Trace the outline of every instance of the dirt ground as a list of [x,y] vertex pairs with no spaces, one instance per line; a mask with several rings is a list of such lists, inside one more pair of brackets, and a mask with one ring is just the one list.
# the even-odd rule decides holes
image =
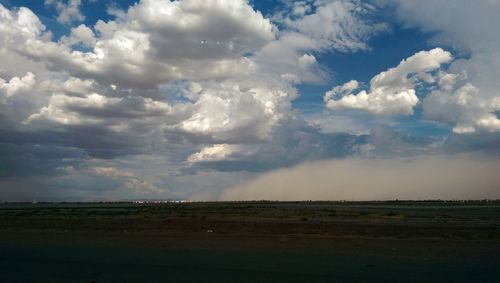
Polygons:
[[136,204],[121,203],[0,204],[0,282],[239,282],[367,282],[371,281],[398,282],[500,282],[500,202],[484,202],[278,202]]

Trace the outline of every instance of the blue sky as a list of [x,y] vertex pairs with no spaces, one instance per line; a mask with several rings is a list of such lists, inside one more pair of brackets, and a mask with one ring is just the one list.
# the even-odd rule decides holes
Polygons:
[[[309,164],[323,164],[325,171],[331,170],[331,161],[342,169],[365,159],[367,165],[376,160],[385,165],[380,175],[390,179],[391,170],[407,177],[398,179],[408,181],[428,173],[424,168],[440,163],[450,175],[463,175],[484,185],[485,189],[475,195],[465,187],[461,191],[463,197],[498,197],[498,184],[486,168],[463,172],[455,164],[466,164],[473,169],[483,163],[496,167],[500,150],[499,39],[498,22],[499,2],[483,0],[472,6],[465,0],[449,5],[448,1],[340,0],[272,1],[206,1],[184,0],[172,2],[165,0],[119,1],[61,0],[31,1],[0,0],[0,163],[0,200],[115,200],[145,198],[170,199],[286,198],[307,198],[307,193],[258,188],[251,184],[271,185],[264,181],[283,174],[310,174]],[[336,192],[323,189],[324,185],[375,173],[362,165],[362,171],[351,170],[311,186],[311,198],[335,199]],[[423,188],[421,193],[418,189],[370,196],[374,198],[428,197],[437,196]],[[415,163],[415,172],[400,172],[392,166],[410,169],[397,162]],[[442,187],[437,197],[455,196],[449,187]],[[354,188],[351,198],[366,198]],[[438,178],[430,186],[442,183]]]

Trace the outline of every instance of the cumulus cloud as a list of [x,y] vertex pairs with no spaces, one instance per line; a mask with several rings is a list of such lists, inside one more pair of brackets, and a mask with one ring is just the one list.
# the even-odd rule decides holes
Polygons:
[[34,35],[20,51],[47,64],[53,70],[67,71],[74,76],[92,78],[98,81],[112,84],[145,88],[151,88],[160,84],[182,79],[201,80],[227,77],[244,72],[252,67],[252,63],[242,55],[255,51],[274,38],[274,29],[272,24],[244,0],[230,1],[204,2],[187,0],[179,1],[144,0],[131,7],[119,18],[106,22],[99,20],[94,27],[97,33],[97,38],[92,38],[92,31],[83,26],[72,29],[72,36],[63,40],[69,43],[82,42],[92,49],[87,52],[76,51],[64,46],[42,40]]
[[292,15],[297,16],[303,16],[308,12],[310,12],[311,8],[311,7],[307,1],[293,1],[292,14]]
[[18,46],[25,43],[29,39],[39,37],[45,29],[45,27],[34,13],[30,10],[28,8],[22,7],[17,10],[10,11],[2,5],[0,3],[0,29],[2,36],[0,39],[0,43],[3,49]]
[[303,67],[307,67],[312,65],[316,63],[316,59],[313,55],[307,54],[303,54],[298,60],[298,62],[299,66]]
[[7,82],[0,77],[0,94],[1,94],[7,98],[8,98],[14,95],[20,91],[26,91],[31,89],[35,84],[36,83],[34,74],[30,72],[28,72],[25,76],[21,77],[14,77]]
[[194,104],[194,110],[191,116],[180,124],[180,130],[190,133],[200,135],[208,135],[211,139],[223,141],[235,142],[249,140],[262,140],[268,138],[276,125],[289,117],[291,110],[291,106],[290,102],[295,98],[295,91],[287,91],[287,89],[276,87],[272,88],[263,86],[247,89],[238,84],[225,83],[218,85],[208,85],[199,92],[199,97]]
[[500,110],[500,105],[498,105],[498,98],[493,98],[488,100],[481,98],[479,89],[470,83],[466,82],[462,76],[453,74],[448,74],[441,72],[439,78],[440,89],[431,92],[425,99],[423,106],[425,118],[448,123],[455,125],[452,130],[456,133],[472,133],[478,130],[493,132],[500,131],[500,120],[494,112]]
[[473,4],[469,1],[464,0],[454,1],[452,6],[449,1],[442,0],[434,1],[407,1],[377,0],[376,2],[382,7],[395,9],[397,17],[406,27],[415,27],[435,35],[428,41],[432,44],[446,45],[455,49],[463,57],[452,62],[447,71],[451,74],[441,76],[440,81],[443,89],[435,91],[424,100],[423,109],[427,118],[450,124],[454,127],[456,133],[495,132],[500,130],[500,121],[497,114],[498,106],[494,101],[499,98],[500,82],[497,78],[500,76],[500,30],[496,27],[500,26],[500,20],[497,16],[500,12],[500,5],[494,1],[477,1]]
[[[248,58],[251,68],[244,74],[234,74],[232,79],[215,83],[199,82],[200,89],[189,95],[189,99],[195,101],[194,110],[189,118],[170,130],[188,134],[193,139],[198,139],[210,144],[231,143],[238,148],[228,161],[253,159],[245,153],[250,146],[253,151],[257,148],[261,151],[269,151],[272,146],[266,146],[261,143],[274,143],[277,131],[292,133],[294,130],[279,130],[283,128],[290,128],[291,121],[302,118],[292,110],[292,101],[297,98],[297,91],[293,86],[300,82],[318,82],[326,78],[328,72],[319,65],[313,52],[337,51],[348,52],[365,48],[362,42],[379,31],[378,26],[372,26],[360,16],[368,13],[369,7],[355,1],[334,1],[334,3],[319,3],[306,15],[284,15],[277,21],[289,28],[277,34],[277,39],[268,42]],[[307,21],[312,21],[319,27],[334,26],[331,30],[324,31],[322,35],[311,33],[307,26],[314,23]],[[335,20],[327,14],[332,13],[338,16]],[[285,152],[276,146],[278,152]],[[258,143],[257,147],[248,145]]]
[[86,47],[93,47],[96,41],[94,32],[90,28],[83,24],[82,24],[77,27],[71,29],[71,33],[69,37],[63,36],[60,41],[62,43],[71,46],[81,43],[82,45]]
[[451,62],[452,58],[452,54],[440,48],[436,48],[429,51],[421,51],[401,61],[397,67],[391,68],[373,77],[370,82],[370,91],[362,90],[356,94],[353,93],[360,88],[360,83],[354,80],[348,82],[343,85],[334,87],[324,95],[324,100],[327,107],[332,110],[343,109],[354,109],[382,115],[399,114],[408,115],[413,114],[413,108],[418,104],[419,100],[416,94],[415,85],[420,81],[432,83],[434,79],[430,72],[439,68],[443,64]]
[[[71,187],[72,200],[85,197],[150,196],[173,196],[165,187],[179,189],[178,197],[185,197],[190,190],[199,192],[207,186],[214,190],[263,171],[326,158],[345,158],[352,155],[393,157],[441,150],[436,139],[421,139],[382,127],[373,127],[378,118],[360,126],[357,122],[368,119],[363,114],[351,125],[338,125],[325,132],[317,126],[327,123],[323,116],[316,116],[317,122],[307,121],[294,104],[302,84],[324,83],[330,79],[330,71],[322,63],[325,53],[370,51],[369,39],[388,29],[388,25],[378,21],[376,6],[360,1],[299,1],[285,3],[286,9],[267,18],[247,1],[143,0],[123,10],[117,7],[108,8],[109,19],[82,23],[81,1],[45,0],[47,5],[54,6],[61,23],[67,24],[68,33],[55,38],[32,11],[24,7],[8,9],[0,5],[0,176],[12,180],[34,174],[31,185],[38,183],[56,190]],[[496,131],[495,115],[500,103],[494,94],[484,95],[486,89],[492,90],[494,85],[483,83],[473,70],[495,73],[496,63],[484,54],[480,62],[475,50],[472,58],[451,60],[451,55],[441,48],[418,53],[374,77],[363,97],[359,91],[363,84],[355,81],[334,88],[325,100],[336,109],[359,109],[372,114],[410,114],[419,101],[415,90],[425,84],[432,92],[423,101],[423,116],[427,119],[453,124],[455,132],[476,131]],[[467,148],[455,140],[457,151]],[[440,65],[451,62],[445,73]],[[102,195],[90,188],[102,187]],[[444,115],[443,109],[449,109],[452,114]],[[47,178],[43,182],[39,176],[46,174]]]
[[[329,79],[329,72],[320,66],[317,62],[314,53],[319,54],[325,52],[354,52],[368,49],[367,41],[372,37],[381,32],[387,30],[386,24],[370,21],[368,15],[374,11],[374,7],[368,4],[357,1],[294,1],[286,10],[277,13],[273,18],[276,23],[285,27],[279,33],[278,39],[270,42],[257,52],[252,58],[257,64],[258,71],[264,68],[266,74],[276,74],[296,82],[309,82],[318,83]],[[259,80],[266,80],[266,76],[260,75]],[[297,69],[297,62],[302,68]]]
[[46,5],[50,5],[54,6],[58,13],[57,21],[63,24],[68,24],[72,22],[80,22],[85,20],[85,16],[81,13],[80,9],[82,4],[81,0],[68,0],[65,2],[62,0],[45,0],[44,3]]
[[254,143],[216,144],[204,147],[189,156],[187,166],[187,172],[199,170],[242,171],[256,172],[269,170],[275,168],[294,165],[306,160],[315,160],[329,158],[345,157],[351,155],[359,154],[361,146],[368,142],[368,136],[339,133],[328,134],[319,132],[317,128],[311,126],[298,119],[293,119],[282,126],[275,128],[268,142]]
[[333,160],[301,164],[295,167],[273,171],[224,191],[221,196],[220,200],[279,200],[283,201],[298,200],[382,200],[405,199],[469,199],[500,198],[500,177],[496,174],[499,164],[498,160],[479,160],[466,156],[457,157],[435,156],[421,156],[410,159],[357,159]]
[[35,113],[28,117],[25,123],[33,123],[37,121],[53,122],[61,124],[68,124],[73,125],[103,123],[108,119],[115,118],[131,118],[168,115],[172,112],[172,108],[166,103],[153,100],[149,98],[136,97],[116,98],[111,98],[96,93],[92,93],[82,97],[76,97],[59,94],[52,95],[49,101],[49,105],[41,108],[39,113]]
[[[273,24],[244,1],[218,1],[213,5],[196,1],[173,1],[144,0],[124,11],[114,11],[115,20],[97,22],[93,28],[83,25],[71,29],[71,34],[63,37],[57,42],[51,41],[37,17],[26,9],[19,9],[18,14],[27,19],[21,22],[30,24],[28,29],[15,20],[16,12],[6,11],[12,15],[8,20],[14,28],[10,38],[25,30],[31,30],[20,38],[18,43],[8,46],[13,51],[39,61],[51,71],[70,73],[69,78],[44,80],[40,87],[46,94],[46,104],[22,120],[26,126],[47,128],[53,126],[61,128],[79,126],[100,127],[100,131],[124,132],[140,121],[165,132],[168,140],[172,141],[172,135],[180,134],[195,143],[258,143],[270,141],[272,132],[298,116],[293,114],[291,102],[298,96],[293,84],[301,81],[316,80],[319,74],[324,74],[311,51],[324,51],[327,44],[331,49],[348,50],[344,46],[352,46],[352,51],[361,48],[362,37],[376,32],[358,16],[368,13],[367,6],[355,1],[318,4],[312,13],[287,21],[287,25],[295,30],[278,35]],[[182,90],[182,97],[188,99],[189,103],[170,104],[155,97],[140,98],[148,92],[136,88],[155,88],[160,84],[189,80],[199,89]],[[323,26],[331,24],[336,27],[320,35],[312,34],[301,21],[312,21]],[[91,51],[72,50],[73,46],[81,44]],[[132,116],[134,122],[123,123],[117,120]],[[339,14],[338,20],[330,18],[327,13]],[[163,111],[153,110],[161,105]],[[358,41],[355,45],[346,41]],[[244,55],[254,52],[251,56]]]
[[[197,90],[189,89],[181,95],[191,101],[171,104],[162,99],[161,89],[150,91],[126,88],[130,86],[156,89],[157,84],[185,79],[191,80],[219,78],[219,72],[213,64],[222,66],[227,72],[227,76],[234,77],[254,64],[242,54],[261,47],[274,38],[274,27],[260,13],[255,11],[244,1],[223,1],[211,5],[195,1],[170,2],[166,1],[141,1],[114,21],[98,21],[94,29],[83,25],[71,29],[71,34],[61,38],[59,42],[53,42],[36,15],[26,8],[9,11],[2,6],[2,15],[3,48],[9,54],[22,54],[27,58],[39,61],[49,70],[41,68],[41,83],[33,91],[41,100],[24,110],[28,112],[13,120],[18,129],[50,132],[57,128],[57,133],[52,132],[52,140],[63,140],[66,145],[82,147],[94,156],[100,156],[110,146],[137,148],[139,140],[147,144],[163,144],[170,138],[161,136],[163,131],[188,136],[204,136],[208,139],[226,141],[250,139],[255,141],[267,138],[274,126],[286,116],[296,92],[287,85],[257,85],[253,79],[239,81],[217,82],[199,82],[203,87]],[[2,80],[2,91],[10,97],[19,86],[19,81],[28,84],[34,74],[30,73],[25,77],[14,77],[9,81]],[[98,137],[92,142],[86,138],[72,142],[67,139],[70,135],[80,136],[84,130]],[[73,46],[81,44],[92,51],[73,51]],[[182,75],[168,76],[171,70],[186,70]],[[243,63],[241,70],[229,70],[226,63],[235,66]],[[125,76],[122,84],[112,76],[121,74]],[[109,148],[110,156],[117,152],[115,148]],[[203,75],[202,67],[207,69],[207,75]],[[159,79],[154,76],[167,76]]]
[[0,76],[0,131],[10,128],[11,129],[19,127],[20,120],[24,119],[38,107],[39,103],[43,103],[44,98],[39,96],[37,89],[39,85],[38,79],[34,73],[28,72],[24,75],[11,77],[10,80],[5,80]]
[[200,151],[193,154],[188,157],[187,162],[191,164],[196,163],[203,162],[207,162],[228,161],[232,158],[236,157],[235,154],[240,155],[244,155],[249,156],[255,153],[256,149],[253,145],[248,146],[233,144],[213,144],[215,145],[203,147]]

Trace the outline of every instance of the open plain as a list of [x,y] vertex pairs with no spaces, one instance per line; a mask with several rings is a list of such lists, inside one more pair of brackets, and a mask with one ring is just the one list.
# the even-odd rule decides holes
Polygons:
[[418,202],[392,201],[388,202],[206,202],[184,203],[50,203],[29,204],[15,203],[0,204],[0,282],[135,282],[139,281],[158,282],[178,281],[199,282],[366,282],[374,280],[388,282],[500,282],[500,203],[493,201],[448,202],[442,201]]

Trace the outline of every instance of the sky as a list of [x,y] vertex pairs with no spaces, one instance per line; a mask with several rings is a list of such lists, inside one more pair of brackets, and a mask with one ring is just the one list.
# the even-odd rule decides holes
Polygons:
[[360,200],[385,199],[500,199],[500,19],[500,1],[496,0],[363,0],[306,0],[302,1],[268,0],[154,0],[120,1],[96,0],[55,0],[33,1],[0,0],[0,201],[113,201],[146,199],[157,200]]

